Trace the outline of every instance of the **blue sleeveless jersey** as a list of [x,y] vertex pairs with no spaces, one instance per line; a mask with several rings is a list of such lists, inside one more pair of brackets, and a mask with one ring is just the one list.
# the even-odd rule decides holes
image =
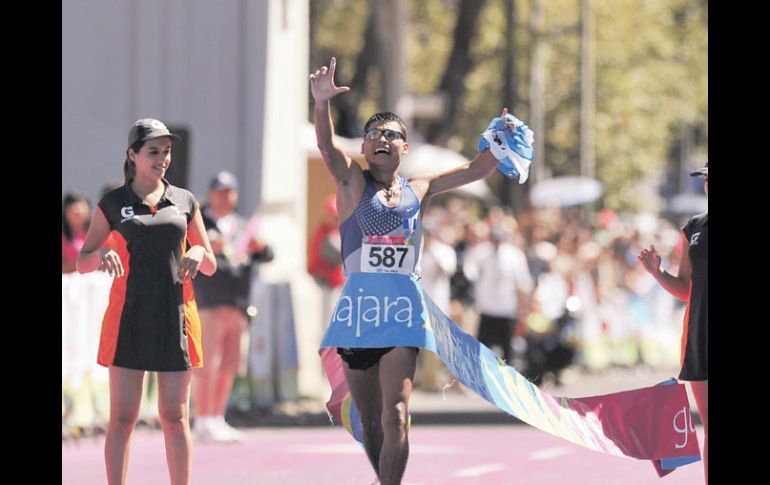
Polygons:
[[340,225],[341,243],[341,250],[345,275],[361,271],[361,252],[363,237],[372,235],[381,236],[411,236],[416,256],[414,276],[419,277],[419,262],[422,251],[422,226],[420,220],[420,202],[416,193],[407,180],[398,175],[398,180],[402,187],[401,200],[396,207],[387,207],[379,200],[376,187],[369,171],[365,170],[366,187],[353,214]]

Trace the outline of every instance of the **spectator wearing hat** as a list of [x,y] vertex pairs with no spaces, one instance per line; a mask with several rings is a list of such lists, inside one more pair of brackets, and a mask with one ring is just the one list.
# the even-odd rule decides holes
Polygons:
[[[687,303],[682,340],[681,367],[679,379],[690,382],[691,387],[704,428],[704,445],[703,458],[706,480],[708,476],[708,210],[691,218],[682,229],[681,243],[684,248],[676,275],[668,272],[661,267],[661,258],[653,245],[646,249],[642,249],[638,257],[644,267],[664,289],[677,298]],[[704,177],[704,191],[708,196],[708,161],[705,166],[692,172],[691,176]]]
[[[114,277],[107,309],[103,317],[97,362],[109,368],[110,398],[110,417],[105,442],[105,458],[108,484],[125,484],[130,441],[139,414],[145,371],[157,371],[159,415],[165,439],[167,463],[172,484],[189,484],[191,468],[191,444],[189,422],[189,400],[192,369],[203,366],[200,336],[200,326],[191,281],[200,272],[208,276],[215,273],[217,266],[204,226],[197,200],[190,191],[171,185],[164,177],[171,162],[172,142],[180,140],[161,121],[145,118],[134,123],[129,132],[124,171],[125,183],[102,196],[92,217],[89,230],[77,261],[77,268],[80,274],[102,269]],[[110,235],[114,238],[112,247],[103,247]]]
[[250,290],[256,264],[273,260],[273,250],[256,236],[254,225],[235,211],[238,201],[238,181],[232,173],[223,170],[210,181],[206,204],[201,209],[204,224],[217,261],[218,272],[210,278],[195,280],[194,287],[202,324],[202,339],[207,365],[195,371],[193,378],[193,395],[196,417],[194,423],[194,437],[201,441],[226,442],[241,440],[240,433],[225,421],[226,408],[234,380],[241,363],[241,340],[247,327]]

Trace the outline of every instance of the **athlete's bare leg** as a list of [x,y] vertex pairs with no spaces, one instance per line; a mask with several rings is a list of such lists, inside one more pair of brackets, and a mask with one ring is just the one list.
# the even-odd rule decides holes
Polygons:
[[382,409],[382,400],[378,375],[379,371],[379,363],[365,370],[350,369],[347,363],[343,362],[345,374],[352,398],[361,421],[362,435],[365,451],[379,479],[379,471],[380,455],[383,442],[383,433],[381,421]]
[[397,347],[383,356],[380,360],[379,369],[379,380],[382,392],[382,419],[383,441],[379,464],[381,485],[400,485],[406,466],[409,454],[408,431],[408,406],[416,370],[417,352],[414,347]]

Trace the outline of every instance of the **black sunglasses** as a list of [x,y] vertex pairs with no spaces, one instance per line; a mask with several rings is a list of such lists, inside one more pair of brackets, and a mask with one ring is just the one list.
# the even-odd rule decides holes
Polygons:
[[400,139],[404,140],[406,139],[404,134],[398,131],[388,129],[384,130],[373,128],[366,131],[365,135],[365,139],[372,140],[380,139],[379,138],[384,135],[387,140],[391,141],[395,139]]

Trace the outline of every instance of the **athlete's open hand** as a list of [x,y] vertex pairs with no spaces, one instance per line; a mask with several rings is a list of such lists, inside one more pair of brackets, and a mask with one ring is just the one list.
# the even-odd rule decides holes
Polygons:
[[508,110],[506,106],[503,110],[501,114],[501,120],[508,126],[513,129],[517,128],[516,127],[516,123],[507,119]]
[[336,58],[332,56],[328,69],[325,65],[309,76],[312,94],[316,102],[323,102],[327,101],[338,94],[346,92],[351,88],[344,86],[335,86],[334,81],[334,75],[336,68]]

